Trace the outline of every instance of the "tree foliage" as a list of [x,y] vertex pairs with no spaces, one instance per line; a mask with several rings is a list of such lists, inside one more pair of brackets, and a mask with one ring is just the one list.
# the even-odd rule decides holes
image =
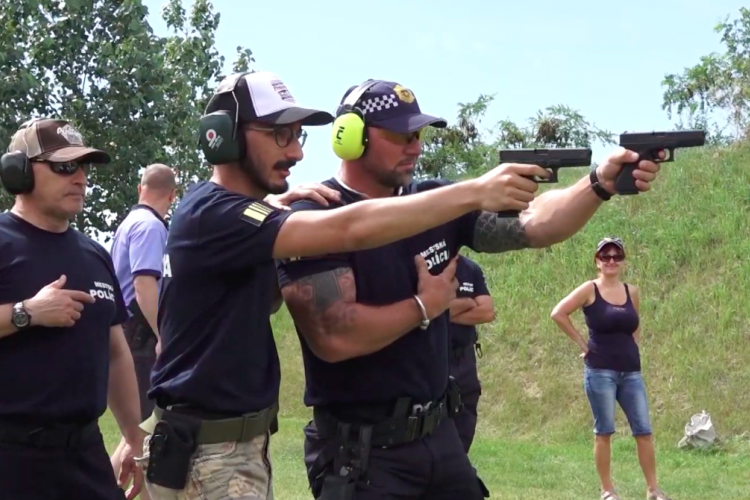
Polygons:
[[[750,131],[750,9],[742,7],[738,18],[730,22],[729,17],[715,27],[715,31],[721,34],[721,40],[727,49],[722,55],[714,52],[700,58],[700,62],[694,66],[686,69],[680,74],[668,74],[661,83],[665,87],[662,109],[666,110],[670,118],[677,114],[679,128],[703,128],[709,132],[709,143],[720,144],[747,138]],[[724,115],[724,120],[719,121],[717,115]]]
[[430,128],[425,133],[423,140],[424,150],[417,167],[417,175],[421,177],[441,177],[453,179],[477,175],[498,164],[498,150],[504,148],[520,148],[591,147],[594,142],[613,143],[613,134],[590,123],[577,111],[563,105],[549,106],[530,118],[525,126],[507,119],[500,121],[485,131],[480,130],[480,124],[495,96],[490,95],[480,95],[476,101],[468,103],[459,103],[456,123],[443,129]]
[[[167,37],[156,36],[147,20],[148,10],[139,0],[16,0],[0,3],[0,66],[4,68],[0,81],[0,147],[5,150],[12,134],[26,119],[41,116],[69,119],[82,133],[89,144],[112,154],[113,164],[92,170],[85,212],[75,221],[78,228],[88,233],[112,231],[136,201],[140,169],[151,163],[160,162],[176,167],[182,184],[207,172],[197,149],[197,122],[215,85],[222,76],[225,60],[215,47],[215,35],[221,18],[208,0],[195,0],[188,14],[178,0],[169,0],[161,14],[170,31]],[[233,70],[246,70],[254,60],[249,50],[239,47]],[[0,200],[0,210],[9,208],[13,201],[6,193]]]

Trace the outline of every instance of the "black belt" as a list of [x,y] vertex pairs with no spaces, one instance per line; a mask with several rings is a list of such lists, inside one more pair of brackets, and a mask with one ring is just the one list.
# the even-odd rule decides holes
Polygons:
[[89,438],[95,435],[98,430],[98,424],[96,420],[83,425],[64,425],[36,426],[13,423],[0,422],[0,443],[30,446],[38,448],[74,448],[80,446]]
[[445,419],[449,418],[459,411],[460,400],[459,396],[452,397],[450,388],[448,394],[429,405],[427,409],[411,415],[406,414],[410,398],[402,398],[397,401],[394,416],[386,417],[374,423],[347,422],[338,418],[324,408],[316,406],[313,410],[313,418],[318,431],[324,436],[335,436],[345,439],[357,440],[362,429],[369,428],[371,446],[388,447],[413,441],[433,433]]

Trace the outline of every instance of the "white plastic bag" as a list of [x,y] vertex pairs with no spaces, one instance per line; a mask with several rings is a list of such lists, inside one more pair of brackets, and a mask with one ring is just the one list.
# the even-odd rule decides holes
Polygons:
[[704,409],[701,413],[695,414],[691,417],[690,421],[685,425],[685,434],[678,444],[679,448],[706,448],[716,443],[717,435],[710,415]]

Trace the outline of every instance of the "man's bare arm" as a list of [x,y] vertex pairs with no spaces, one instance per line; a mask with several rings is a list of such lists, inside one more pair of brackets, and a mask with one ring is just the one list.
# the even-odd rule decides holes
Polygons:
[[133,359],[121,326],[117,325],[110,328],[110,370],[108,390],[108,405],[114,416],[126,441],[132,446],[140,444],[142,433],[139,427],[140,421],[140,401],[138,393],[138,388]]
[[499,253],[530,248],[543,248],[564,241],[578,232],[590,219],[603,202],[593,191],[587,176],[568,188],[547,191],[533,200],[528,209],[522,212],[518,218],[499,217],[496,213],[482,212],[475,225],[472,249],[486,253]]
[[157,322],[158,298],[158,283],[155,277],[147,275],[137,275],[134,279],[134,283],[135,297],[139,307],[148,323],[158,338],[159,336]]
[[473,325],[485,324],[494,321],[495,317],[494,304],[490,295],[482,295],[475,297],[476,302],[476,306],[461,313],[451,317],[451,322],[458,324],[475,326]]
[[350,268],[342,267],[337,269],[316,274],[300,279],[282,288],[282,294],[292,317],[312,351],[320,358],[328,362],[337,362],[379,351],[418,326],[422,319],[421,311],[413,298],[385,306],[369,306],[356,303],[356,287],[354,275]]
[[474,180],[462,182],[407,196],[365,200],[357,203],[329,210],[307,210],[292,213],[282,225],[275,242],[273,256],[277,259],[300,256],[313,256],[331,253],[344,253],[379,247],[408,237],[458,218],[482,206],[487,188]]
[[13,313],[13,304],[2,304],[0,307],[0,338],[16,333],[18,330],[15,326],[12,321]]

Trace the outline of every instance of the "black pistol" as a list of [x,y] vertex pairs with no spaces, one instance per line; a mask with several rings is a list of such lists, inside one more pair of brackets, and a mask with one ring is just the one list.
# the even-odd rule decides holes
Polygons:
[[[705,144],[706,132],[702,130],[686,130],[684,131],[646,132],[638,133],[624,133],[620,135],[619,146],[639,154],[639,160],[648,160],[657,163],[674,162],[674,149],[681,148],[702,146]],[[621,195],[631,195],[640,193],[635,184],[633,173],[637,166],[637,162],[624,164],[615,181],[615,191]],[[664,160],[659,159],[658,155],[663,149],[667,154]]]
[[[529,164],[537,165],[551,171],[549,179],[531,178],[538,183],[558,183],[558,172],[559,168],[590,166],[592,158],[592,150],[588,148],[554,148],[550,149],[525,148],[521,149],[502,149],[499,153],[500,164],[506,163]],[[497,213],[502,217],[518,217],[520,211],[508,210]]]

